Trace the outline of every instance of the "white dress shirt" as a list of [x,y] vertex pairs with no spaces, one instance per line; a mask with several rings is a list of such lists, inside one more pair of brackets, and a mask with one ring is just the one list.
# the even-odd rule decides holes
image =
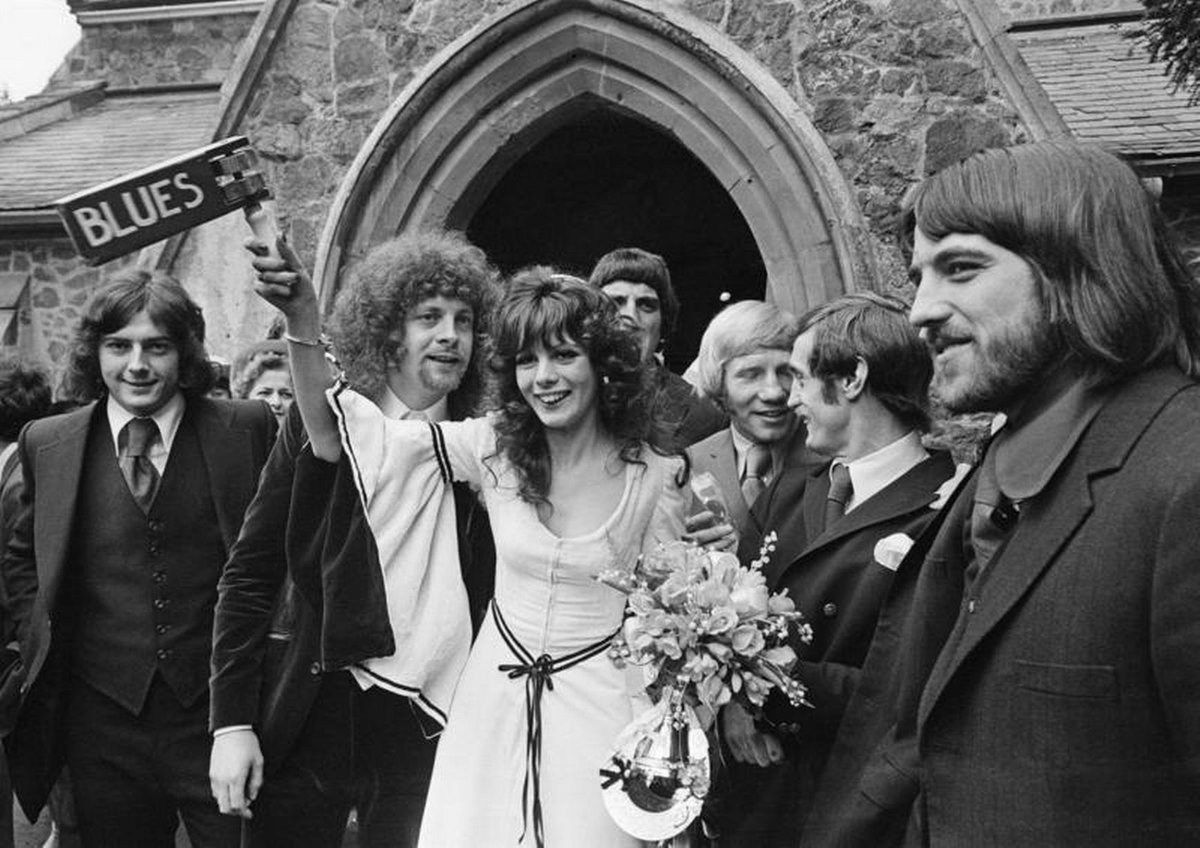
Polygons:
[[[185,407],[184,395],[177,391],[175,395],[155,413],[151,417],[157,425],[159,438],[152,440],[146,453],[160,476],[164,473],[172,444],[177,433]],[[106,404],[106,410],[116,455],[120,457],[120,434],[126,424],[137,416],[123,407],[109,395]]]
[[871,453],[849,462],[837,458],[830,464],[830,472],[835,465],[845,465],[849,470],[853,492],[846,508],[847,513],[882,490],[930,456],[921,443],[920,435],[915,431],[911,431],[899,439]]

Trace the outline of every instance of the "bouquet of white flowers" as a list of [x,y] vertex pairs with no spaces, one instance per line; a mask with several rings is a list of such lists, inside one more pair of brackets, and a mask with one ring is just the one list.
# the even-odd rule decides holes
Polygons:
[[770,689],[779,688],[794,705],[805,703],[806,688],[787,674],[798,659],[790,643],[794,634],[803,643],[811,642],[812,632],[786,593],[769,594],[760,566],[773,547],[769,536],[762,557],[744,568],[733,554],[708,551],[683,541],[664,544],[641,558],[633,571],[613,570],[602,572],[597,579],[628,595],[628,612],[622,632],[614,641],[609,654],[617,663],[630,662],[646,668],[647,686],[653,695],[669,687],[682,690],[685,702],[694,707],[702,705],[714,712],[734,698],[752,711],[762,706]]
[[744,568],[732,554],[710,551],[682,541],[666,543],[641,558],[632,571],[614,569],[600,573],[596,579],[628,595],[627,617],[608,654],[618,664],[632,663],[644,668],[646,686],[657,706],[625,730],[609,765],[602,773],[609,811],[629,833],[643,839],[665,839],[683,830],[699,811],[708,786],[707,744],[694,709],[704,706],[710,715],[734,699],[753,712],[760,709],[770,691],[777,688],[794,704],[807,704],[805,686],[788,675],[797,658],[791,642],[811,642],[811,630],[785,593],[769,594],[761,568],[773,548],[773,533],[765,541],[759,559]]

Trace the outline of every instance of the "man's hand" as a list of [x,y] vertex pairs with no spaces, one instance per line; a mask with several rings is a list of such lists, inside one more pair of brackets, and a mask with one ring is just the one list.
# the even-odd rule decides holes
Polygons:
[[247,250],[253,255],[252,264],[258,276],[253,288],[259,296],[281,311],[287,320],[289,332],[301,337],[315,337],[319,332],[319,308],[315,291],[310,277],[290,245],[280,237],[276,244],[278,258],[271,256],[267,244],[256,238],[249,238],[244,243]]
[[730,702],[723,707],[720,714],[725,739],[735,760],[744,763],[765,767],[783,761],[783,746],[775,736],[759,732],[755,726],[752,716],[737,702]]
[[263,782],[263,759],[258,738],[254,730],[246,729],[227,732],[214,737],[209,770],[211,790],[221,813],[246,818],[252,818],[250,806],[257,796]]
[[693,542],[710,550],[723,551],[736,553],[739,539],[735,527],[727,521],[718,523],[716,515],[706,510],[694,514],[686,518],[684,540]]

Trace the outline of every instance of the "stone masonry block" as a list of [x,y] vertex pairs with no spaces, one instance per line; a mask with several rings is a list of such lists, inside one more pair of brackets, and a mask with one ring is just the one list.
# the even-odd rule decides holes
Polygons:
[[980,150],[1006,145],[1008,141],[1008,134],[1004,126],[997,120],[972,111],[956,111],[943,116],[930,125],[925,134],[925,174],[931,174]]

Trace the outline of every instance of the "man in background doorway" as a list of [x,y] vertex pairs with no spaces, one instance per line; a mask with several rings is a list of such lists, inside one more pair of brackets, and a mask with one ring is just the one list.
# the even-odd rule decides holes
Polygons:
[[661,360],[661,348],[674,332],[680,306],[665,260],[660,256],[637,247],[623,247],[605,254],[596,264],[589,277],[589,284],[600,289],[615,303],[622,318],[636,332],[646,367],[652,369],[659,395],[654,417],[672,433],[677,447],[685,448],[727,426],[727,419],[712,402],[699,396],[683,378],[668,370]]

